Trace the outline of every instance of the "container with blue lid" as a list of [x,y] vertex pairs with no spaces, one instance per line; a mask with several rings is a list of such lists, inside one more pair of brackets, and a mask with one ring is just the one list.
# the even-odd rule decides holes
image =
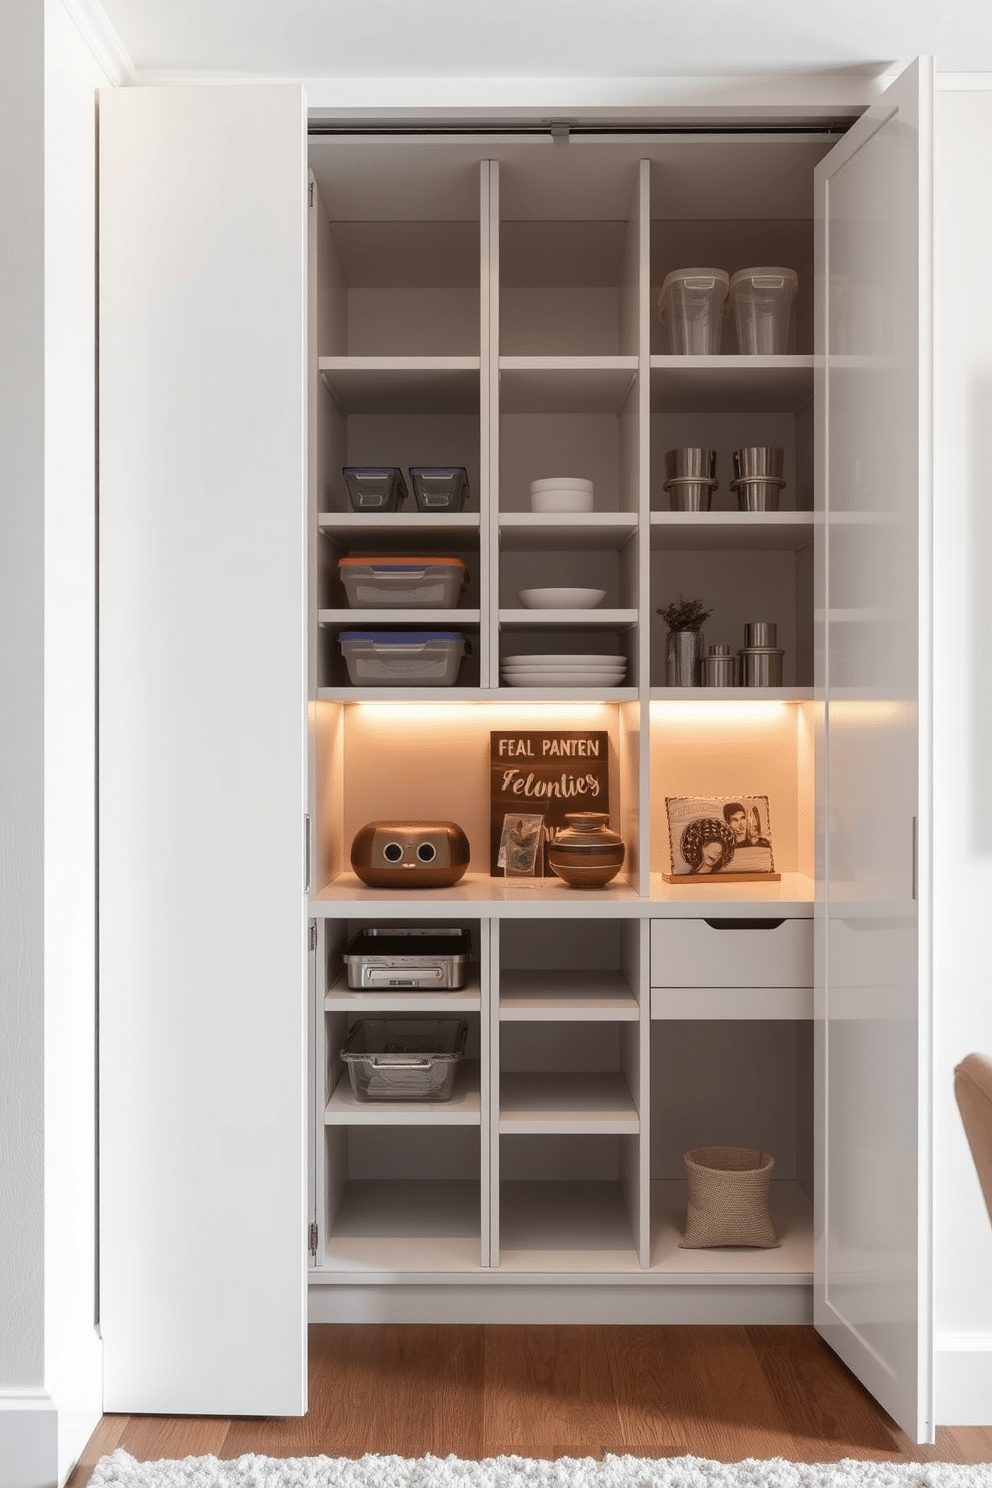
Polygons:
[[436,556],[410,557],[389,556],[363,557],[348,556],[338,559],[339,573],[351,608],[419,608],[442,609],[454,608],[467,583],[466,565],[461,558]]
[[340,632],[338,638],[352,684],[359,686],[446,686],[455,684],[462,658],[471,648],[464,633],[444,630],[348,630]]

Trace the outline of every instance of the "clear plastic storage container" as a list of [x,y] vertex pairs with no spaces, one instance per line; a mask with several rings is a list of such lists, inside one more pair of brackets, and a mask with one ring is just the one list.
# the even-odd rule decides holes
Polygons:
[[395,511],[408,496],[408,492],[401,468],[397,467],[358,466],[341,468],[348,488],[352,509],[359,510]]
[[420,685],[449,686],[455,683],[463,656],[469,648],[467,638],[461,633],[445,631],[345,631],[340,633],[339,640],[352,684],[363,686],[413,686]]
[[792,306],[798,286],[798,276],[792,269],[785,267],[760,267],[742,270],[734,274],[730,282],[730,300],[736,328],[739,352],[749,355],[785,354],[788,349]]
[[410,467],[409,472],[417,506],[420,510],[441,511],[459,511],[464,507],[469,495],[468,471],[463,467]]
[[357,1100],[446,1101],[451,1099],[457,1063],[463,1058],[467,1035],[467,1023],[457,1019],[406,1019],[379,1018],[358,1020],[351,1028],[340,1055],[348,1067],[353,1094]]
[[670,349],[673,354],[694,355],[720,354],[724,313],[730,280],[724,270],[705,268],[690,268],[673,271],[666,276],[658,300],[659,316],[667,331]]
[[345,557],[338,560],[339,573],[351,607],[358,609],[396,607],[421,608],[454,608],[467,582],[466,565],[462,559],[451,557]]

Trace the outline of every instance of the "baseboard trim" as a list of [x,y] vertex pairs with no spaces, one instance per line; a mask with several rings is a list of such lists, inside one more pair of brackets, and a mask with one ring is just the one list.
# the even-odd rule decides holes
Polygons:
[[0,1388],[0,1461],[3,1465],[2,1488],[62,1488],[79,1459],[102,1414],[102,1344],[95,1331],[81,1343],[56,1382],[49,1389],[9,1387]]
[[565,1285],[424,1285],[317,1285],[309,1289],[309,1319],[310,1323],[581,1324],[660,1324],[795,1325],[812,1323],[812,1289],[804,1284],[765,1287],[728,1285],[667,1287],[622,1285],[573,1286]]
[[938,1425],[957,1426],[992,1426],[992,1333],[938,1334],[935,1356],[935,1418]]

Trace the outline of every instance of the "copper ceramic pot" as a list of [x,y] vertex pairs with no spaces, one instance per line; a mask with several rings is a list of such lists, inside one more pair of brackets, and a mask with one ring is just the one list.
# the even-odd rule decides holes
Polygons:
[[616,876],[624,861],[625,849],[622,838],[607,827],[608,813],[580,812],[566,815],[567,826],[547,846],[547,861],[552,870],[572,888],[601,888]]

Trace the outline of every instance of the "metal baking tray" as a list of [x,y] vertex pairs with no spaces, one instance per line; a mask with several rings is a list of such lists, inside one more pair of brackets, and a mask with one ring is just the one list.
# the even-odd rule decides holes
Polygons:
[[348,973],[348,986],[352,988],[393,990],[456,989],[465,986],[471,944],[469,932],[462,928],[438,927],[399,928],[390,927],[363,929],[352,938],[343,957]]

